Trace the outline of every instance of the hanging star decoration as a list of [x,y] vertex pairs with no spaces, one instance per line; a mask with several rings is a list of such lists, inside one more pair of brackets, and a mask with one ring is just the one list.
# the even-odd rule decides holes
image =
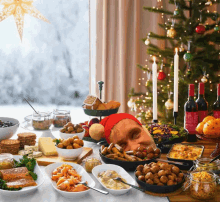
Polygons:
[[17,27],[20,38],[22,40],[23,31],[24,21],[24,15],[27,14],[28,14],[34,17],[42,20],[46,22],[50,23],[33,5],[33,0],[0,0],[0,5],[3,5],[4,7],[2,11],[0,13],[0,22],[4,20],[9,17],[9,16],[14,15],[15,22]]

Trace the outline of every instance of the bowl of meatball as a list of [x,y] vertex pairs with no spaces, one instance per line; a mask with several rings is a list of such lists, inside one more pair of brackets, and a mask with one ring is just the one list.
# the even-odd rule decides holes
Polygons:
[[17,119],[5,117],[0,117],[0,140],[7,139],[11,138],[16,132],[19,127],[19,121]]
[[173,192],[177,190],[182,187],[183,183],[185,182],[185,178],[184,175],[177,166],[170,164],[162,162],[151,162],[153,163],[137,166],[137,167],[135,171],[135,179],[139,185],[147,191],[153,192],[156,193],[168,193]]
[[66,139],[55,139],[56,144],[56,148],[58,155],[64,159],[65,160],[73,160],[75,159],[82,153],[84,144],[83,140],[79,139],[80,138],[76,135],[75,135],[70,138]]
[[82,139],[83,138],[85,133],[85,129],[83,128],[82,127],[82,126],[78,124],[74,124],[70,122],[68,122],[63,128],[59,130],[60,134],[60,137],[63,139],[67,139],[73,137],[73,135],[76,135],[80,138],[78,139]]

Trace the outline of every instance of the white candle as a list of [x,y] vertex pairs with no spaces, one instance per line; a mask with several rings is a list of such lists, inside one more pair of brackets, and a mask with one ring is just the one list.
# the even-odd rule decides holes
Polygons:
[[152,68],[152,74],[153,90],[153,120],[157,120],[158,119],[157,114],[157,70],[156,57],[154,56],[153,58],[154,62]]
[[179,78],[178,74],[179,70],[179,61],[178,48],[175,49],[176,53],[174,57],[174,112],[178,112],[178,82]]

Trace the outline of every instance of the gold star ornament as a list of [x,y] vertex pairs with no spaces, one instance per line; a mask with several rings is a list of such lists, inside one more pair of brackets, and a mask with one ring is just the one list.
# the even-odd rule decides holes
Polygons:
[[13,15],[16,23],[20,38],[22,40],[23,31],[24,21],[24,15],[27,14],[28,14],[34,17],[42,20],[49,23],[49,22],[33,5],[33,0],[0,0],[0,5],[3,5],[4,7],[2,11],[0,13],[0,22],[4,20],[10,16]]

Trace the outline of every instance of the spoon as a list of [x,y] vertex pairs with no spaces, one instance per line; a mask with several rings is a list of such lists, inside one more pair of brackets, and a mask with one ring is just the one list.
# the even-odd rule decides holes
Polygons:
[[38,113],[28,101],[25,97],[24,99],[32,108],[35,112],[35,113],[39,114]]
[[214,162],[216,160],[220,157],[220,154],[218,155],[213,159],[208,163],[210,163]]
[[122,180],[122,178],[118,177],[112,179],[116,180],[121,181],[121,182],[130,186],[136,189],[145,193],[145,190],[138,187],[134,185],[127,183]]
[[87,187],[101,193],[106,195],[110,193],[96,188],[93,188],[87,185],[85,181],[82,182],[77,183],[80,184],[82,184]]
[[157,158],[157,159],[154,160],[165,162],[174,164],[179,165],[185,166],[189,166],[189,164],[184,162],[179,162],[167,160]]

